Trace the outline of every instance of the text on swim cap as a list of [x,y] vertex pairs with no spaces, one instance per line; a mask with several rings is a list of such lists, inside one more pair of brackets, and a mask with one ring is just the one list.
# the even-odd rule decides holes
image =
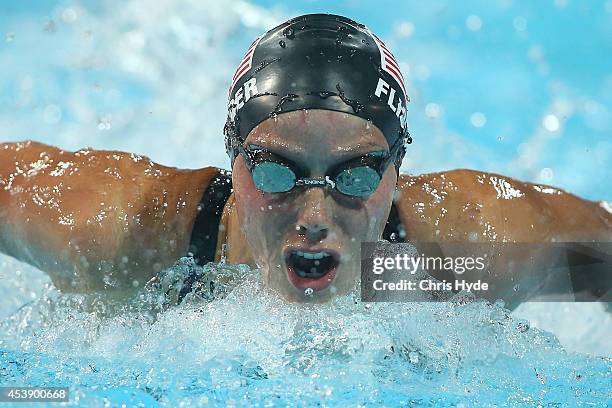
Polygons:
[[[382,96],[383,94],[387,94],[387,104],[400,120],[404,120],[402,119],[406,112],[406,109],[401,99],[394,88],[381,78],[379,78],[374,94],[382,100],[384,100]],[[397,95],[397,105],[394,105],[396,97]]]
[[256,78],[252,78],[247,81],[239,88],[237,89],[232,98],[229,102],[229,115],[231,120],[234,120],[236,114],[252,96],[258,94],[256,83]]

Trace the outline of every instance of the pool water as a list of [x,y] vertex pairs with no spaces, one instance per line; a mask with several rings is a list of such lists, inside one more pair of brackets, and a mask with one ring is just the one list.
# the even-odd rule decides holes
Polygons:
[[[602,406],[609,405],[612,359],[566,351],[553,334],[531,326],[527,320],[517,318],[501,305],[477,301],[438,303],[362,303],[357,292],[323,305],[288,304],[262,285],[258,272],[243,265],[209,264],[201,269],[186,257],[125,301],[105,299],[98,295],[61,295],[50,284],[33,300],[2,320],[0,327],[0,384],[5,385],[70,386],[70,405],[105,406],[315,406],[500,406]],[[196,272],[202,275],[201,282],[180,304],[175,304],[184,276]]]

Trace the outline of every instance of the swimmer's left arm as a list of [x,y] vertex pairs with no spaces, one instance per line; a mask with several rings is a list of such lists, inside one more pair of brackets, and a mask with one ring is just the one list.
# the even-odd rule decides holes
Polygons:
[[[402,175],[399,184],[401,194],[397,209],[407,230],[407,238],[414,242],[440,242],[444,252],[444,242],[508,242],[531,243],[558,242],[580,242],[588,246],[590,242],[612,242],[612,214],[605,202],[595,202],[583,199],[562,190],[549,186],[523,182],[499,175],[468,170],[456,170],[445,172],[414,176]],[[539,261],[541,266],[550,261],[530,252],[524,256],[511,258],[499,256],[492,268],[492,274],[507,277],[509,272],[518,282],[521,278],[520,273],[527,274],[530,266]]]

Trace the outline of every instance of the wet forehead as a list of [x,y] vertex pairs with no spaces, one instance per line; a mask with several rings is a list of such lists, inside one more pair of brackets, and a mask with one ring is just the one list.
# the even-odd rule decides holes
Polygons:
[[257,126],[249,135],[246,140],[246,144],[252,143],[260,145],[295,161],[328,161],[332,163],[340,159],[353,157],[376,150],[388,150],[388,143],[378,128],[362,118],[345,113],[326,110],[313,109],[289,112],[279,115],[275,118],[268,119]]

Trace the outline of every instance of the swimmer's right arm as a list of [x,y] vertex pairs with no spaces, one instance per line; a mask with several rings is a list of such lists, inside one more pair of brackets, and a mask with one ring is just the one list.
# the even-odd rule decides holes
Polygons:
[[211,167],[195,170],[181,170],[156,164],[144,157],[128,153],[87,149],[71,152],[36,142],[29,141],[16,143],[0,143],[0,251],[40,269],[49,275],[56,287],[65,292],[82,292],[142,285],[162,269],[172,265],[176,260],[187,253],[191,231],[201,196],[218,169]]

